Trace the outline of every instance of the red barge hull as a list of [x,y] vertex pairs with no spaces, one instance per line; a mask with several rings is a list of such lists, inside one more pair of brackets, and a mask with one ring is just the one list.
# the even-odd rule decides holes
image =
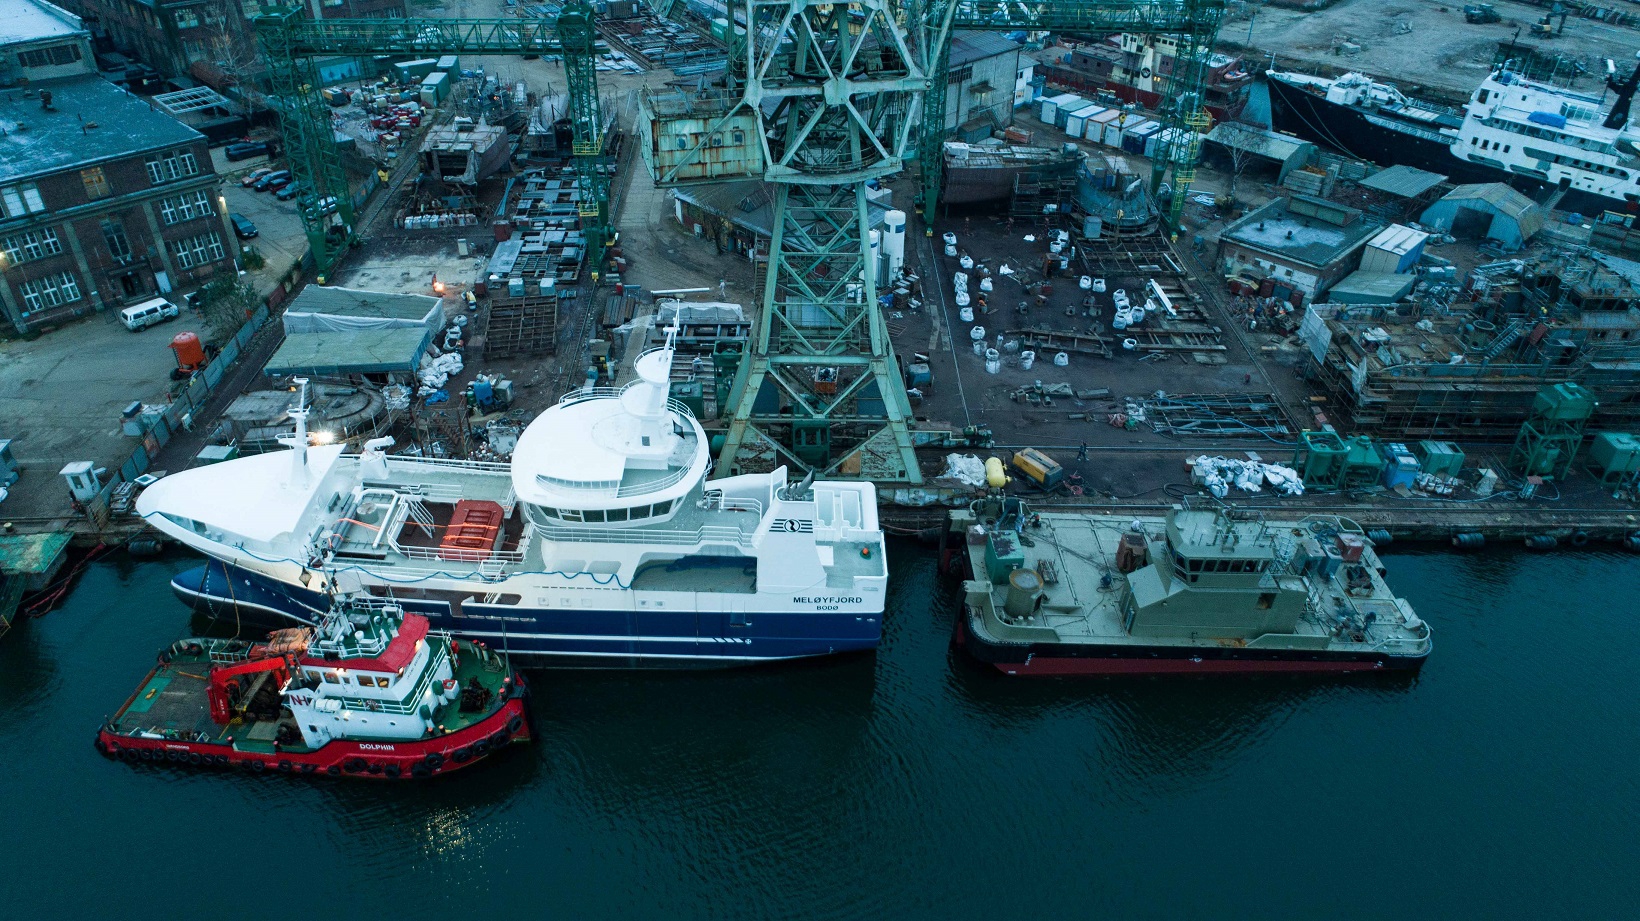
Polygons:
[[429,778],[464,768],[505,748],[510,743],[530,741],[531,736],[522,678],[514,676],[515,683],[495,713],[466,727],[438,737],[408,741],[379,742],[338,740],[312,751],[255,751],[237,748],[231,735],[225,732],[221,741],[195,741],[131,736],[100,729],[95,742],[97,750],[110,759],[221,768],[236,768],[253,773],[303,774],[389,780]]

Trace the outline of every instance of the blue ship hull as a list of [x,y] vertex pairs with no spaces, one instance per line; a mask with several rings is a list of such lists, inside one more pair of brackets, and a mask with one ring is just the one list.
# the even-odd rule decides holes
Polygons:
[[[432,627],[506,651],[525,667],[660,668],[715,668],[874,649],[881,638],[881,616],[848,613],[770,612],[594,611],[465,604],[457,617],[446,602],[395,598],[405,609],[428,616]],[[172,587],[181,599],[203,615],[286,626],[291,619],[310,622],[330,607],[329,597],[212,560],[173,578]]]

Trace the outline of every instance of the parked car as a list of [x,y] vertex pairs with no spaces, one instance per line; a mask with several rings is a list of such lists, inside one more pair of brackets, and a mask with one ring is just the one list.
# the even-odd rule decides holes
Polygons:
[[230,213],[229,218],[239,239],[250,239],[259,236],[259,232],[254,223],[239,213]]
[[243,142],[229,145],[225,149],[226,160],[233,161],[248,159],[259,156],[267,156],[272,154],[273,149],[270,144],[262,142]]
[[276,171],[270,167],[262,167],[254,170],[244,176],[240,181],[242,186],[248,188],[254,186],[256,182]]
[[122,324],[132,331],[139,331],[148,327],[179,316],[180,312],[178,307],[163,298],[155,298],[121,310],[120,317]]
[[284,201],[288,201],[295,198],[300,192],[299,186],[293,182],[288,182],[276,190],[275,197],[279,200]]
[[287,170],[282,170],[265,175],[252,186],[254,191],[261,192],[275,190],[292,181],[292,174]]

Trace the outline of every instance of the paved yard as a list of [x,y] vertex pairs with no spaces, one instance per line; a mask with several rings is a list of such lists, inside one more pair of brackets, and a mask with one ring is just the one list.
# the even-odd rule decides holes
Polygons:
[[9,398],[0,401],[0,438],[13,438],[12,451],[24,472],[0,511],[6,517],[52,516],[69,510],[67,486],[57,473],[67,462],[87,460],[114,470],[127,459],[136,442],[120,432],[120,411],[133,400],[165,403],[175,360],[168,346],[173,336],[184,331],[202,332],[198,316],[185,313],[179,318],[135,333],[126,329],[111,310],[32,341],[0,340],[0,391]]

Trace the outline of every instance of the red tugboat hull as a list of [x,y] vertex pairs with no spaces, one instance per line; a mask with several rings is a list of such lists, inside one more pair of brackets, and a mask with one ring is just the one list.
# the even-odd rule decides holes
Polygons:
[[515,675],[507,699],[490,715],[456,731],[436,737],[409,741],[375,742],[337,739],[314,751],[249,751],[236,747],[230,732],[224,732],[221,741],[199,741],[131,736],[112,732],[105,726],[98,734],[94,745],[104,756],[124,761],[160,762],[201,767],[236,768],[253,773],[304,774],[390,780],[430,778],[468,766],[516,742],[527,742],[531,739],[523,679]]

